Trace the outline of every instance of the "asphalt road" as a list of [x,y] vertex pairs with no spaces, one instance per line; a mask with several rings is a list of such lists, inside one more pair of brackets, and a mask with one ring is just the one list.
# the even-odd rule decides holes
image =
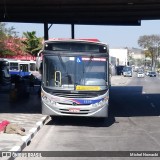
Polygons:
[[[153,77],[137,78],[134,74],[133,78],[125,77],[129,83],[123,86],[115,85],[111,87],[110,96],[110,115],[108,119],[104,122],[100,121],[96,119],[88,118],[79,118],[67,117],[61,118],[49,119],[45,126],[39,131],[30,144],[24,151],[143,151],[160,151],[160,77]],[[78,157],[83,155],[81,154],[77,154],[77,157],[71,157],[67,158],[53,157],[33,158],[34,160],[37,159],[41,160],[42,159],[64,159],[71,159],[75,160],[80,159],[86,160],[90,159],[97,160],[99,159],[120,160],[136,159],[141,160],[160,159],[160,158],[144,157],[131,158],[113,157],[106,157],[100,158],[99,156],[95,157]],[[25,159],[24,157],[22,158],[16,158],[16,160]],[[28,158],[29,160],[32,158]]]

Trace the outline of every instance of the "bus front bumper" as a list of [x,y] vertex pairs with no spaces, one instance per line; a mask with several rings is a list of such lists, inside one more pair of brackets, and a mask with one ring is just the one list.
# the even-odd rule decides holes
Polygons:
[[84,106],[75,106],[69,105],[71,106],[66,105],[68,106],[63,105],[57,106],[51,106],[47,104],[42,101],[42,114],[46,115],[55,116],[73,116],[90,117],[108,117],[108,102],[104,105],[100,107],[92,107],[92,105]]

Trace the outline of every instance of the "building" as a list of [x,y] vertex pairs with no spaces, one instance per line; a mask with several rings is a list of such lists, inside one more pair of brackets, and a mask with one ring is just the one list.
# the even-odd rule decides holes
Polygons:
[[119,48],[115,49],[109,49],[109,54],[111,58],[110,57],[111,61],[113,58],[112,57],[116,58],[116,65],[115,63],[116,66],[120,65],[124,65],[124,66],[128,64],[128,57],[129,59],[128,52],[128,48]]
[[141,66],[145,65],[146,58],[145,55],[144,51],[141,49],[135,48],[131,48],[130,50],[129,48],[130,58],[130,63],[133,65],[137,66]]

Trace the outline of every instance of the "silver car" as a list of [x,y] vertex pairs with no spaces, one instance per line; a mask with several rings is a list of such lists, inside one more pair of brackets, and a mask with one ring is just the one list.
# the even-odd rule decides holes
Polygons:
[[138,72],[137,75],[138,78],[142,78],[140,77],[144,78],[144,74],[145,76],[144,72]]

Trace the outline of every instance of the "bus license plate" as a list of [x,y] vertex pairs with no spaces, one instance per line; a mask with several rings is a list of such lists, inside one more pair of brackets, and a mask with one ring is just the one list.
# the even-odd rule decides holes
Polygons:
[[80,112],[80,108],[71,108],[70,107],[69,112],[75,112],[73,113],[77,112],[75,113]]

